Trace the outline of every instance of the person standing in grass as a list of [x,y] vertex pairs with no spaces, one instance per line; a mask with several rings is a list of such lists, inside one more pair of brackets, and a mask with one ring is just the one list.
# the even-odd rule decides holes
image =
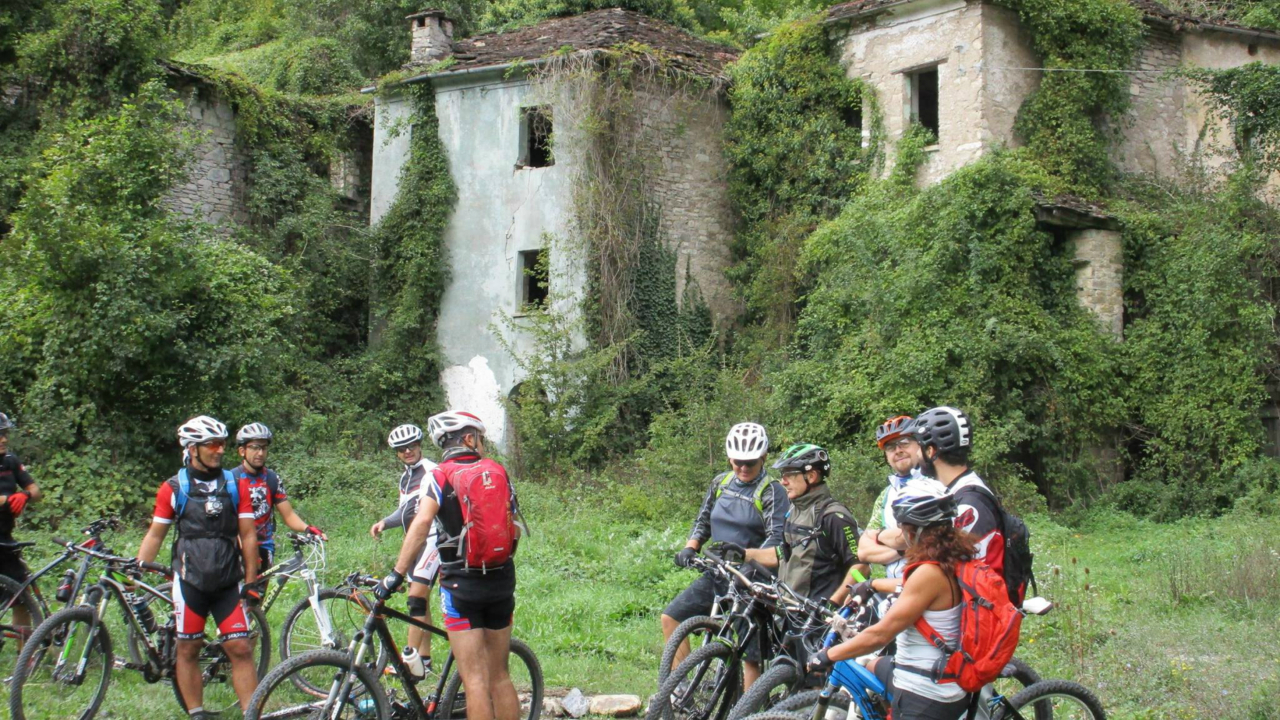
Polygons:
[[254,588],[258,562],[257,533],[247,480],[235,478],[221,466],[228,436],[226,425],[209,416],[196,416],[178,428],[179,441],[188,449],[188,460],[178,474],[162,483],[157,493],[152,523],[141,543],[137,557],[140,563],[153,562],[171,525],[176,526],[177,536],[172,550],[174,611],[177,621],[176,681],[193,719],[206,717],[202,707],[203,689],[199,659],[203,646],[206,619],[212,615],[222,639],[222,648],[231,662],[231,683],[244,710],[258,684],[249,627],[241,599],[256,600],[258,593]]
[[516,497],[504,467],[485,456],[484,424],[471,412],[449,411],[429,418],[428,427],[433,442],[443,450],[442,462],[423,483],[418,512],[408,530],[393,571],[376,588],[377,597],[384,599],[397,589],[436,526],[440,535],[440,589],[444,624],[467,697],[467,720],[518,720],[520,704],[508,667],[515,598],[516,575],[513,557],[520,534]]
[[779,472],[790,506],[786,518],[783,543],[777,546],[778,577],[796,592],[813,599],[831,599],[837,603],[836,594],[843,589],[842,579],[856,571],[864,577],[870,569],[858,563],[857,548],[860,531],[852,512],[834,498],[826,481],[831,471],[830,456],[824,448],[813,444],[796,444],[787,449],[772,467]]
[[[419,511],[423,488],[430,483],[430,475],[437,465],[424,457],[422,450],[423,432],[417,425],[405,424],[393,429],[388,437],[388,444],[405,467],[398,481],[399,499],[396,510],[370,527],[370,533],[376,540],[388,528],[403,527],[407,533]],[[430,593],[440,566],[440,557],[437,545],[437,535],[433,528],[409,573],[410,582],[407,603],[408,615],[425,623],[430,621]],[[421,679],[432,667],[431,634],[411,625],[408,631],[407,642],[402,651],[402,657],[412,674]]]
[[236,479],[244,478],[248,483],[258,539],[259,568],[269,568],[273,565],[275,524],[273,515],[278,511],[285,525],[295,532],[312,534],[326,541],[327,537],[317,526],[306,524],[292,507],[283,484],[276,472],[266,467],[268,451],[273,435],[269,428],[261,423],[254,422],[242,427],[236,434],[237,450],[243,462],[231,472]]
[[[778,557],[775,548],[782,543],[789,502],[782,486],[767,475],[765,464],[769,441],[764,427],[756,423],[744,422],[733,426],[726,437],[725,450],[732,469],[713,478],[685,546],[675,555],[675,565],[686,568],[705,543],[710,541],[743,548],[745,557],[767,567],[777,567]],[[709,613],[717,595],[727,592],[727,584],[710,574],[703,574],[668,604],[661,618],[664,639],[669,639],[681,622],[692,617]],[[760,652],[757,644],[751,644],[744,663],[744,685],[749,686],[760,675]],[[686,642],[677,652],[673,662],[678,665],[690,651]]]
[[[7,414],[0,413],[0,542],[10,543],[14,542],[12,534],[16,524],[16,519],[24,510],[27,503],[41,499],[41,491],[16,455],[9,451],[9,434],[15,426]],[[27,568],[16,551],[0,548],[0,574],[23,583],[27,577]],[[25,608],[15,605],[15,613],[23,613],[14,619],[21,622],[25,615]]]

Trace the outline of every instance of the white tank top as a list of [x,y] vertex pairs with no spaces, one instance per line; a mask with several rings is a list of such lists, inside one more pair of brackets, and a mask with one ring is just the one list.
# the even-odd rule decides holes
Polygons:
[[[893,683],[897,689],[943,702],[952,702],[963,698],[968,694],[955,683],[940,684],[932,682],[928,676],[904,670],[903,666],[921,669],[928,673],[942,655],[942,651],[933,645],[912,624],[898,636]],[[950,646],[958,641],[961,610],[961,604],[952,608],[939,611],[924,611],[924,619]]]

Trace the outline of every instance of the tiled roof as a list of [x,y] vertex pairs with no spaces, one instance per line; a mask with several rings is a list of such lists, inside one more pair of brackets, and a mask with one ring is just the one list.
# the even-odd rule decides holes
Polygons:
[[[1199,26],[1224,28],[1272,35],[1272,31],[1249,27],[1222,20],[1202,18],[1171,11],[1163,4],[1155,0],[1127,0],[1149,18],[1172,24],[1176,28]],[[905,4],[913,0],[852,0],[828,8],[828,17],[831,21],[871,14],[895,5]]]
[[630,10],[615,8],[592,11],[575,16],[550,19],[529,27],[502,33],[489,33],[453,42],[453,56],[456,61],[444,73],[506,64],[522,60],[531,61],[568,48],[577,51],[603,50],[621,45],[636,44],[653,48],[678,69],[708,77],[722,77],[725,66],[737,58],[737,53],[731,48],[700,39],[673,25]]

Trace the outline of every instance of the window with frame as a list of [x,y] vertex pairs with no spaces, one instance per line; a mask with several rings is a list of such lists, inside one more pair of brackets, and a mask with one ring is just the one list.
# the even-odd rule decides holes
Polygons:
[[553,141],[553,123],[552,108],[547,105],[521,108],[521,130],[520,134],[521,144],[518,166],[524,168],[538,168],[554,166]]
[[936,138],[940,138],[939,97],[939,69],[937,65],[917,70],[909,74],[908,81],[910,100],[910,120],[931,130]]
[[544,249],[518,252],[518,306],[521,311],[544,306],[549,294],[549,257]]

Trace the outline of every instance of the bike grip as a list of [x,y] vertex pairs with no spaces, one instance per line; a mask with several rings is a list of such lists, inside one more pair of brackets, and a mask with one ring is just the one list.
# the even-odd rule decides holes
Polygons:
[[867,580],[855,566],[851,570],[851,576],[859,583],[863,582]]
[[152,562],[143,562],[139,566],[145,570],[161,574],[167,577],[172,577],[172,569],[168,566],[167,566]]

